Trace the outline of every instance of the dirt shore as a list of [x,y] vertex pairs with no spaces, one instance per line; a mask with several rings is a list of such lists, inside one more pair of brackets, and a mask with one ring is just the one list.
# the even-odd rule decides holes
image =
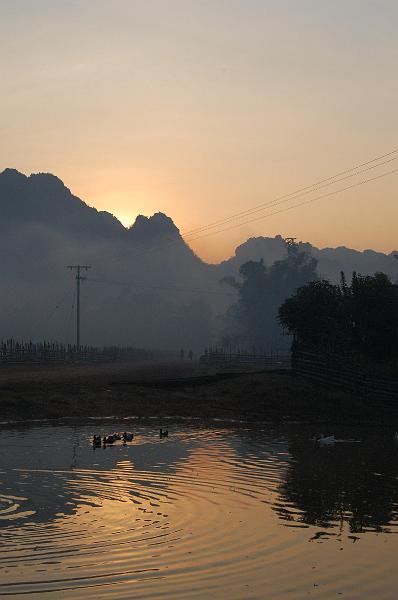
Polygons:
[[180,362],[120,363],[60,365],[1,365],[0,370],[0,422],[71,417],[131,416],[146,417],[184,416],[210,418],[261,420],[302,420],[311,421],[345,419],[358,421],[373,419],[376,408],[364,405],[361,399],[339,391],[322,388],[283,372],[263,372],[227,373],[193,362]]

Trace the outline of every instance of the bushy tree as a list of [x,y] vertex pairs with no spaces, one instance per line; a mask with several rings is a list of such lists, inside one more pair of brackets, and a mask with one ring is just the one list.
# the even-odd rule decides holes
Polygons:
[[282,336],[282,331],[277,320],[278,306],[301,285],[317,278],[316,269],[317,261],[305,252],[301,252],[296,244],[291,244],[288,248],[288,254],[285,259],[277,261],[268,269],[263,260],[247,262],[239,268],[240,282],[233,278],[226,278],[222,280],[236,289],[239,295],[238,302],[230,307],[224,320],[224,343],[236,342],[259,349],[281,347],[287,341]]
[[362,276],[354,273],[350,285],[347,284],[342,273],[341,284],[334,285],[326,280],[311,282],[301,287],[279,307],[279,321],[283,328],[294,336],[294,342],[301,347],[319,348],[328,351],[339,351],[343,350],[356,351],[371,357],[381,359],[398,355],[398,286],[392,283],[386,274],[380,273],[370,276]]
[[334,285],[325,280],[312,281],[301,287],[279,307],[279,322],[289,333],[294,335],[295,342],[301,346],[317,347],[321,346],[328,349],[342,348],[344,344],[344,337],[341,332],[344,328],[344,322],[345,318],[343,302],[343,295],[339,286]]
[[398,286],[391,283],[389,277],[383,273],[377,273],[373,276],[363,276],[354,274],[352,280],[349,298],[350,309],[352,344],[354,348],[368,355],[381,358],[398,355]]

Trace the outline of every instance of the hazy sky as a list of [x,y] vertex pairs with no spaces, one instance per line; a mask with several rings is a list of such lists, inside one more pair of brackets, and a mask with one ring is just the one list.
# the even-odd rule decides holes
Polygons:
[[[390,0],[0,0],[0,170],[10,165],[28,174],[39,171],[56,173],[74,193],[96,208],[110,210],[127,225],[139,213],[167,212],[183,232],[303,187],[353,165],[398,148],[398,1]],[[234,247],[252,235],[291,235],[320,246],[346,245],[360,249],[370,247],[385,251],[398,248],[398,173],[367,185],[239,228],[192,242],[199,255],[211,261],[232,255]],[[398,160],[384,167],[384,172],[398,167]]]

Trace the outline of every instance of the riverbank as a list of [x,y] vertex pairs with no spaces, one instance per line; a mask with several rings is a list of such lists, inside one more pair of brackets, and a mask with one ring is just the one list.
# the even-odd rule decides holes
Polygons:
[[391,413],[391,408],[369,405],[359,397],[347,393],[325,388],[293,376],[287,372],[220,372],[199,363],[184,362],[112,363],[88,365],[18,365],[2,366],[0,370],[0,421],[27,421],[37,419],[53,419],[69,417],[160,417],[172,416],[251,420],[272,420],[318,422],[342,420],[358,422],[384,418]]

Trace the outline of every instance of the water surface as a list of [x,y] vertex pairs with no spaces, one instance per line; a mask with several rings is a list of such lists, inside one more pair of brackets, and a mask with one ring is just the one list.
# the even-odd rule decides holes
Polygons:
[[[0,441],[0,595],[40,598],[101,599],[159,598],[298,599],[305,598],[396,599],[398,584],[395,556],[397,552],[398,449],[391,430],[355,428],[336,432],[341,438],[357,439],[358,443],[341,443],[321,448],[310,440],[314,432],[299,424],[279,429],[269,425],[253,426],[216,424],[204,426],[199,422],[169,423],[169,438],[159,439],[158,428],[131,423],[106,421],[102,423],[2,428]],[[110,433],[132,428],[136,436],[131,444],[92,449],[91,433]]]

